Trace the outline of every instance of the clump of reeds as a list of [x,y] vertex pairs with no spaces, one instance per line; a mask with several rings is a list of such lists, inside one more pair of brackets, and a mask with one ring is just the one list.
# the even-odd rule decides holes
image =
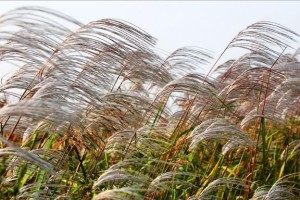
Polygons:
[[[64,15],[47,9],[34,7],[23,7],[7,13],[0,18],[0,67],[13,64],[18,67],[17,71],[0,85],[0,91],[2,95],[0,114],[1,129],[0,170],[0,199],[9,199],[191,199],[300,199],[300,122],[299,118],[300,98],[300,67],[297,50],[294,55],[286,53],[298,36],[295,32],[278,24],[270,22],[257,22],[244,29],[229,43],[224,52],[234,48],[245,49],[249,52],[239,58],[218,64],[220,57],[214,61],[210,53],[197,48],[184,47],[177,50],[165,58],[156,51],[154,38],[142,30],[127,22],[111,19],[104,19],[84,25]],[[208,74],[198,73],[201,66],[210,69]]]

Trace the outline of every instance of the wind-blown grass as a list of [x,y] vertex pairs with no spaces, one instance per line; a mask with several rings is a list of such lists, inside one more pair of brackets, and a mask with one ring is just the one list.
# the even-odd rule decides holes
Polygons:
[[[18,67],[15,73],[0,85],[0,91],[3,95],[0,111],[1,130],[0,169],[0,199],[194,199],[298,199],[300,194],[300,136],[299,132],[300,96],[300,65],[298,59],[299,50],[292,55],[287,53],[299,36],[289,29],[273,22],[257,22],[244,29],[229,43],[224,52],[234,48],[244,48],[249,52],[237,59],[218,64],[222,55],[214,61],[210,53],[196,47],[182,47],[165,58],[157,52],[154,38],[142,30],[127,22],[111,19],[102,19],[85,25],[67,16],[47,9],[34,7],[23,7],[0,16],[0,66],[12,64]],[[210,69],[208,74],[199,74],[199,68]]]

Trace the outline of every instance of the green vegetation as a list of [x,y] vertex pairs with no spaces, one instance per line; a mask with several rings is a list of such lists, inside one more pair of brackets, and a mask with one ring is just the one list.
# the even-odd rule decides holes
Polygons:
[[[213,63],[212,55],[198,48],[182,47],[164,59],[155,48],[155,39],[143,31],[126,22],[109,19],[98,20],[85,25],[62,14],[41,8],[29,8],[25,7],[7,13],[0,18],[1,29],[0,62],[2,68],[11,63],[18,66],[18,70],[0,85],[0,92],[4,96],[0,111],[1,132],[0,139],[0,199],[168,199],[225,199],[229,200],[262,199],[300,199],[300,64],[297,58],[299,50],[294,55],[286,53],[299,35],[284,27],[272,22],[258,22],[241,31],[229,44],[222,55]],[[247,52],[239,58],[219,64],[219,59],[233,48]],[[198,73],[200,67],[211,69],[207,75]],[[9,26],[15,28],[4,31]]]

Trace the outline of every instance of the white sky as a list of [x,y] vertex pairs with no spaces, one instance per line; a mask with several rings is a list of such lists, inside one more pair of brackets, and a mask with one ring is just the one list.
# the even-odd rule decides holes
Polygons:
[[[169,52],[173,51],[180,47],[187,46],[198,46],[210,50],[214,52],[214,57],[218,57],[234,36],[240,31],[249,25],[258,21],[264,20],[276,22],[300,33],[300,2],[294,1],[267,1],[263,2],[259,1],[230,1],[225,2],[217,1],[210,2],[198,1],[181,2],[179,1],[158,1],[154,2],[146,1],[113,1],[109,2],[101,1],[44,1],[40,2],[36,1],[0,1],[0,15],[12,9],[23,6],[41,6],[57,10],[66,14],[84,23],[104,18],[115,18],[125,20],[134,24],[146,31],[158,39],[157,47]],[[2,73],[2,69],[0,69],[0,77]]]

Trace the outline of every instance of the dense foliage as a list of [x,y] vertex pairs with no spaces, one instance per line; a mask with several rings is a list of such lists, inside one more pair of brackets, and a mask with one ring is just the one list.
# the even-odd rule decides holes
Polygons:
[[[165,58],[155,47],[155,39],[135,26],[120,20],[104,19],[84,25],[62,14],[41,8],[25,7],[8,12],[0,17],[0,64],[2,68],[14,63],[19,69],[0,85],[0,91],[3,96],[0,112],[1,131],[0,138],[0,199],[199,199],[273,199],[299,199],[300,193],[300,64],[297,58],[299,51],[294,54],[286,53],[298,37],[296,33],[278,24],[269,22],[256,22],[238,33],[225,49],[224,53],[234,48],[246,53],[239,58],[230,60],[222,64],[218,62],[223,55],[214,61],[209,52],[193,47],[180,48]],[[211,69],[207,74],[198,73],[201,68]]]

